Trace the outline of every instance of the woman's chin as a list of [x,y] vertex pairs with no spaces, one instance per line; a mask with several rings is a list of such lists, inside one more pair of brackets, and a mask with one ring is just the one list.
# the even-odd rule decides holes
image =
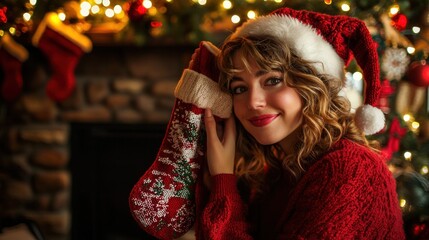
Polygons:
[[275,139],[260,138],[256,138],[255,136],[256,141],[260,144],[263,145],[272,145],[279,142],[281,140]]

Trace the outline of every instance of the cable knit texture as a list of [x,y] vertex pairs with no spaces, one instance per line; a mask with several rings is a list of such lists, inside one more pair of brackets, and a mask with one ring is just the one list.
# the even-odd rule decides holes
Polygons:
[[287,176],[272,186],[271,190],[259,199],[250,202],[249,207],[241,199],[236,186],[237,181],[234,175],[217,175],[212,178],[212,191],[201,217],[204,225],[197,229],[197,238],[214,240],[219,239],[364,239],[405,239],[404,235],[402,218],[395,187],[395,181],[386,165],[377,154],[359,145],[348,140],[341,140],[333,146],[329,152],[313,164],[294,187]]

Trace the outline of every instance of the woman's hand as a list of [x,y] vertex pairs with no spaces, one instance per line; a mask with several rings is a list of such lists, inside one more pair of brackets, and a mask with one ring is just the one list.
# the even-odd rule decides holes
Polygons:
[[219,133],[217,131],[217,125],[214,117],[210,109],[205,109],[205,124],[207,136],[207,158],[209,171],[212,176],[220,174],[234,174],[235,145],[236,141],[236,128],[233,116],[225,120],[225,124]]

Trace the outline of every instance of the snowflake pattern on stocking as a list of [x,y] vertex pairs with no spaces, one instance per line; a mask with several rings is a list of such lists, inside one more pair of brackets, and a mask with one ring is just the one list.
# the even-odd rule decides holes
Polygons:
[[[154,169],[150,169],[145,175],[140,189],[139,196],[130,199],[136,207],[133,211],[135,216],[144,227],[160,230],[164,228],[170,228],[179,233],[185,232],[191,228],[195,218],[195,212],[194,189],[190,186],[195,186],[198,170],[201,168],[198,159],[204,155],[204,150],[202,144],[205,137],[205,132],[202,128],[202,114],[197,114],[190,110],[178,110],[183,103],[179,101],[170,124],[169,130],[166,140],[170,147],[162,149],[159,153],[157,159],[158,168]],[[172,205],[171,199],[175,200]],[[158,166],[162,163],[162,167]]]

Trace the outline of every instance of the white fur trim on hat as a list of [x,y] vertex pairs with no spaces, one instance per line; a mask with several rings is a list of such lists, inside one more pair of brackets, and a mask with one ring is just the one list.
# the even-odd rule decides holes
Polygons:
[[379,109],[370,105],[366,104],[357,108],[355,116],[355,120],[357,127],[363,131],[365,135],[371,135],[377,133],[383,129],[385,125],[385,117],[383,112]]
[[314,62],[314,65],[319,72],[329,74],[342,80],[345,78],[344,73],[344,61],[336,52],[332,45],[328,42],[312,27],[299,21],[298,19],[284,15],[272,15],[262,16],[253,20],[249,20],[236,30],[234,34],[230,35],[232,39],[241,36],[248,36],[265,35],[272,36],[278,39],[282,39],[296,52],[298,56],[308,61]]
[[210,108],[215,116],[223,118],[227,118],[231,115],[232,111],[232,97],[228,94],[220,89],[219,85],[211,79],[206,76],[195,71],[186,68],[183,72],[182,76],[177,85],[174,92],[175,96],[176,97],[187,103],[191,103],[200,108]]

